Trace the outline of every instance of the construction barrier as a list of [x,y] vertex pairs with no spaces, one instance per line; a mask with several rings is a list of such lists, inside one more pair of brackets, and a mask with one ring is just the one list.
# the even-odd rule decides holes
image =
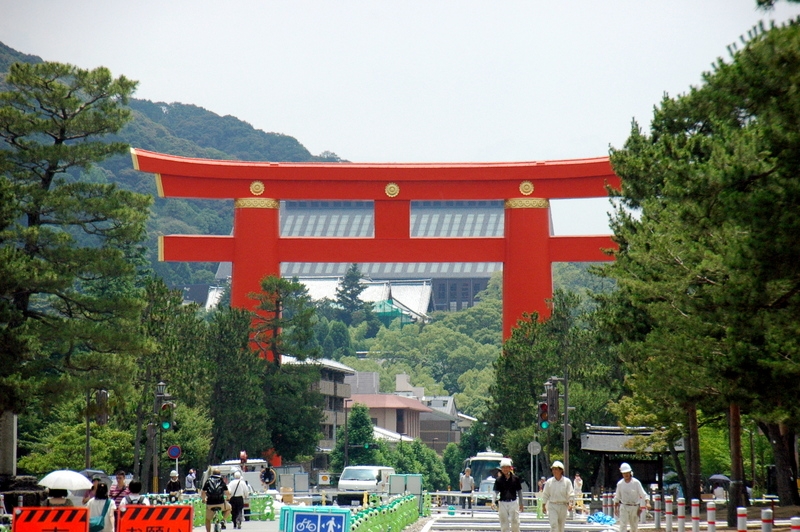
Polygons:
[[194,508],[190,505],[166,505],[156,506],[134,505],[126,505],[124,510],[116,510],[117,530],[168,530],[172,532],[192,532]]
[[88,532],[89,511],[87,507],[16,507],[13,513],[12,532]]

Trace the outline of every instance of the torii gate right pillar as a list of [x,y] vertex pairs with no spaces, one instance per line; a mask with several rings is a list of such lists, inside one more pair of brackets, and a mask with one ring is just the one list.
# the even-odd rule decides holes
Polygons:
[[[537,309],[540,320],[549,316],[549,309],[543,304],[544,300],[552,297],[552,285],[550,244],[550,219],[549,200],[541,198],[514,198],[505,201],[505,247],[506,253],[503,269],[503,338],[507,339],[524,312],[530,313]],[[541,302],[533,307],[530,302]]]

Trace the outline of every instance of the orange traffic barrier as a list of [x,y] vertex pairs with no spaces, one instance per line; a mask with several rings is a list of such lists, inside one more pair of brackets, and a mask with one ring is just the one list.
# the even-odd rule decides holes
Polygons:
[[19,507],[14,509],[14,517],[12,523],[12,532],[88,532],[88,522],[89,518],[88,508],[84,507]]
[[124,512],[118,509],[116,514],[117,524],[117,531],[122,532],[138,532],[151,529],[155,526],[159,526],[161,530],[169,530],[169,532],[193,532],[193,507],[188,505],[168,505],[160,506],[126,505]]

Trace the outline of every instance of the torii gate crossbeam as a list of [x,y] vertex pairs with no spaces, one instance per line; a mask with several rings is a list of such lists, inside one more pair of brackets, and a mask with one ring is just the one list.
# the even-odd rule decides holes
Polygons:
[[[620,187],[619,178],[612,172],[608,158],[512,163],[441,163],[419,164],[303,163],[240,162],[187,158],[131,149],[135,169],[155,173],[159,196],[235,200],[234,227],[232,236],[171,235],[159,239],[159,259],[169,261],[228,261],[232,263],[232,305],[253,308],[255,304],[246,294],[260,290],[260,280],[267,275],[280,275],[281,262],[503,262],[503,337],[507,339],[523,312],[538,312],[541,317],[550,316],[545,300],[552,297],[552,262],[611,261],[604,249],[616,247],[609,236],[551,236],[549,199],[606,197],[606,186]],[[374,204],[374,235],[370,238],[286,238],[279,236],[279,200],[368,200]],[[505,200],[505,235],[497,238],[448,238],[410,237],[411,202],[422,200],[488,200]]]

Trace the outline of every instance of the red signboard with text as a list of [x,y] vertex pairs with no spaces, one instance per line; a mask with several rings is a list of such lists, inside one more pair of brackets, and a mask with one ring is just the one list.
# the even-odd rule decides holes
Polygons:
[[117,531],[122,532],[140,532],[157,529],[165,532],[193,532],[193,506],[184,505],[147,506],[139,505],[127,505],[124,511],[118,510],[116,514],[117,522]]
[[12,524],[12,532],[88,532],[88,508],[84,507],[20,507],[14,509],[14,516]]

